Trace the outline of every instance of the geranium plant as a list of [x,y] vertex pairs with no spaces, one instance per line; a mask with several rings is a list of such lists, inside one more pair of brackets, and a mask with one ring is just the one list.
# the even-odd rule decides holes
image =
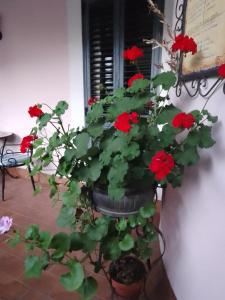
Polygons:
[[[94,278],[84,274],[85,263],[88,259],[97,273],[102,268],[108,278],[104,260],[114,261],[123,255],[132,254],[146,261],[151,253],[151,242],[156,238],[156,231],[152,223],[152,218],[155,212],[153,201],[147,202],[137,213],[126,218],[122,217],[113,218],[109,216],[98,214],[93,211],[92,198],[92,191],[97,186],[102,186],[112,201],[120,201],[126,194],[127,189],[145,190],[170,184],[174,187],[180,186],[185,168],[198,163],[200,148],[211,148],[215,142],[211,135],[212,123],[217,122],[217,117],[212,116],[206,109],[183,112],[170,101],[169,92],[176,82],[176,72],[172,71],[163,72],[152,78],[145,78],[138,70],[129,80],[126,87],[119,88],[103,99],[91,98],[88,102],[90,108],[86,117],[86,125],[83,129],[65,128],[62,121],[62,117],[69,105],[64,101],[60,101],[55,108],[50,108],[41,103],[29,108],[29,116],[37,118],[36,126],[32,129],[29,135],[23,139],[21,146],[21,152],[32,146],[34,165],[32,176],[39,172],[51,163],[57,168],[49,178],[50,190],[50,197],[62,202],[61,210],[57,220],[58,227],[67,227],[71,228],[71,233],[60,232],[52,236],[49,232],[40,231],[38,225],[32,225],[27,231],[23,239],[30,251],[37,247],[42,250],[42,255],[28,254],[25,263],[25,272],[28,277],[39,277],[43,271],[52,263],[59,263],[68,267],[68,272],[61,276],[60,281],[68,291],[78,291],[83,299],[92,299],[96,291],[97,284]],[[175,37],[170,48],[171,53],[178,51],[195,54],[198,47],[192,38],[180,35]],[[138,64],[138,59],[144,55],[142,49],[134,46],[124,51],[123,56],[133,64]],[[59,195],[58,177],[65,178],[65,190]],[[46,134],[46,130],[50,125],[54,131],[49,138]],[[218,75],[224,74],[222,66]],[[16,241],[20,241],[17,232]]]

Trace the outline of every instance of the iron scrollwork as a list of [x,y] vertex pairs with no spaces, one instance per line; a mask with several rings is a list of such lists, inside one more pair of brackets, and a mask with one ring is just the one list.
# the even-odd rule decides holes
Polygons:
[[[217,68],[213,68],[209,70],[204,70],[197,73],[193,73],[188,75],[182,75],[182,55],[181,56],[177,58],[180,62],[180,69],[178,79],[175,88],[177,97],[181,96],[183,90],[185,90],[189,97],[193,98],[198,96],[207,97],[214,93],[215,90],[222,85],[223,87],[223,92],[225,95],[225,83],[223,78],[219,78],[214,80],[214,82],[209,82],[209,78],[215,77],[217,73]],[[185,32],[185,16],[187,5],[187,0],[176,0],[175,14],[176,20],[174,28],[174,34],[177,35]]]

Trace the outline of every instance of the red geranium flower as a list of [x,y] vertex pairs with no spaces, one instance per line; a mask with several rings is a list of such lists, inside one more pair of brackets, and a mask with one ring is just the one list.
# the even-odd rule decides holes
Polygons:
[[29,107],[28,113],[29,113],[31,117],[40,117],[44,114],[42,110],[36,105]]
[[225,64],[223,64],[219,66],[218,71],[218,75],[223,78],[225,78]]
[[189,37],[186,35],[181,34],[177,36],[176,35],[175,40],[172,46],[172,51],[175,52],[179,50],[185,53],[192,52],[192,56],[193,55],[197,52],[197,45],[193,38]]
[[23,154],[24,153],[29,149],[30,149],[32,145],[32,141],[33,141],[38,138],[37,137],[36,135],[27,135],[29,136],[25,136],[22,140],[21,144],[20,145],[20,150]]
[[139,123],[138,117],[138,113],[136,112],[132,112],[129,116],[130,121],[135,124]]
[[97,98],[95,97],[90,97],[88,100],[88,105],[91,106],[97,102]]
[[144,79],[144,75],[140,73],[138,73],[134,75],[128,80],[128,87],[131,87],[134,81],[138,79]]
[[131,126],[129,122],[130,121],[130,117],[128,113],[127,112],[123,112],[125,113],[120,114],[117,118],[114,124],[114,127],[117,129],[126,133],[128,133],[131,128]]
[[173,127],[176,128],[186,128],[188,129],[192,127],[195,122],[195,119],[193,115],[191,114],[187,114],[183,112],[180,112],[182,113],[179,113],[173,118],[172,123]]
[[155,172],[155,178],[160,181],[164,179],[171,171],[175,165],[174,159],[173,159],[172,155],[167,153],[163,150],[160,150],[153,156],[150,165],[149,163],[149,168],[154,174]]
[[133,47],[126,49],[128,50],[124,50],[123,55],[123,56],[125,60],[135,61],[137,58],[145,56],[144,55],[143,50],[139,48],[136,46],[131,46]]
[[138,114],[135,112],[133,112],[129,114],[126,112],[123,113],[116,117],[117,118],[114,124],[114,127],[117,129],[126,133],[128,133],[130,130],[132,128],[130,123],[138,124],[137,123],[139,122],[138,118]]

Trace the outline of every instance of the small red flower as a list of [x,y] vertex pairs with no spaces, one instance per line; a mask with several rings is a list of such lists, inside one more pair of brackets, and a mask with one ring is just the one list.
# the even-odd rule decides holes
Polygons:
[[197,45],[193,38],[189,37],[186,35],[181,34],[177,36],[176,35],[175,40],[172,46],[172,51],[175,52],[180,50],[180,51],[185,53],[192,52],[192,56],[193,55],[197,52]]
[[97,102],[97,98],[96,97],[92,97],[88,99],[88,105],[91,106]]
[[128,133],[130,130],[132,128],[130,123],[137,124],[139,122],[138,118],[138,114],[135,112],[133,112],[129,114],[126,112],[123,113],[116,117],[117,118],[114,124],[114,127],[117,129],[126,133]]
[[140,73],[138,73],[134,75],[128,80],[128,87],[131,87],[134,81],[138,79],[144,79],[144,75]]
[[130,131],[131,127],[130,122],[129,124],[130,118],[130,117],[128,113],[127,112],[123,112],[125,113],[120,114],[117,118],[114,124],[114,127],[119,130],[124,132],[127,133]]
[[132,112],[129,116],[130,121],[135,124],[139,123],[138,117],[138,113],[136,112]]
[[133,47],[126,49],[128,50],[124,50],[123,55],[123,56],[125,60],[135,61],[137,58],[145,56],[144,55],[143,50],[139,48],[136,46],[131,46]]
[[172,123],[173,127],[177,128],[182,127],[183,121],[184,117],[185,119],[186,114],[182,112],[180,113],[179,113],[173,118]]
[[193,115],[191,114],[187,114],[183,112],[181,112],[176,115],[172,121],[172,124],[174,128],[185,128],[189,129],[190,128],[194,125],[195,121],[195,119]]
[[155,173],[155,178],[160,181],[164,179],[171,171],[175,165],[174,159],[173,159],[172,155],[167,153],[163,150],[160,150],[153,156],[150,165],[149,163],[149,168],[151,171],[151,172]]
[[225,64],[223,64],[219,66],[218,71],[218,75],[223,78],[225,78]]
[[44,114],[42,110],[36,105],[29,107],[28,113],[29,113],[31,117],[38,117],[38,118],[42,116]]
[[20,145],[20,150],[23,154],[24,153],[29,149],[30,149],[32,145],[32,141],[33,141],[38,138],[37,137],[36,135],[27,135],[29,136],[25,136],[22,140],[21,144]]

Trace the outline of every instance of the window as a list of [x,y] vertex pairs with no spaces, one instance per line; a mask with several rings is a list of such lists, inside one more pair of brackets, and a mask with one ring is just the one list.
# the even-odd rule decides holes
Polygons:
[[[141,73],[147,77],[156,73],[154,65],[160,63],[161,55],[159,48],[152,49],[152,47],[143,43],[143,38],[158,38],[162,36],[162,26],[158,20],[153,15],[149,13],[146,0],[82,0],[83,27],[84,70],[85,100],[85,105],[87,108],[87,99],[92,96],[101,97],[111,93],[114,89],[126,85],[128,79],[136,72],[136,68],[127,62],[123,60],[122,54],[123,50],[133,45],[141,47],[144,51],[144,58],[139,59],[139,68]],[[163,11],[163,0],[157,0],[158,5]]]

